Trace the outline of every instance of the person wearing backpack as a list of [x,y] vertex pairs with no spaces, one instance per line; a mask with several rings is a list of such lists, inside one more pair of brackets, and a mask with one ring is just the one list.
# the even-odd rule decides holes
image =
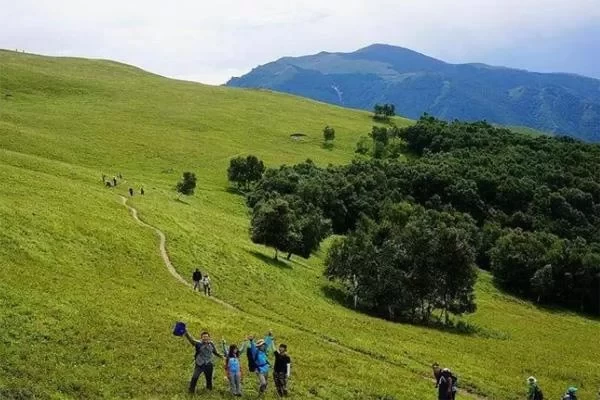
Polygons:
[[195,364],[194,372],[191,379],[189,387],[189,393],[195,393],[197,382],[201,374],[205,375],[207,390],[212,390],[213,386],[213,355],[223,359],[223,356],[218,353],[216,348],[212,341],[208,332],[204,331],[201,334],[201,340],[199,341],[192,337],[186,329],[184,335],[186,338],[195,349],[195,354],[194,358]]
[[440,377],[437,383],[438,393],[438,400],[454,400],[457,391],[456,384],[456,379],[451,372],[449,368],[443,368],[441,371]]
[[[237,345],[231,344],[227,352],[223,352],[227,354],[225,368],[228,380],[229,380],[231,392],[234,396],[238,397],[242,397],[242,374],[240,360],[240,352]],[[225,340],[223,340],[223,348],[225,349],[226,345]]]
[[577,400],[577,396],[576,394],[578,389],[575,387],[569,387],[562,399],[565,400]]
[[531,376],[527,379],[528,387],[528,395],[527,400],[542,400],[544,399],[542,390],[539,388],[536,377]]
[[268,383],[268,376],[270,369],[270,365],[267,353],[267,349],[265,344],[265,340],[260,339],[255,342],[253,335],[248,337],[250,345],[250,350],[252,358],[256,366],[256,373],[258,377],[259,385],[259,394],[263,394],[266,392]]

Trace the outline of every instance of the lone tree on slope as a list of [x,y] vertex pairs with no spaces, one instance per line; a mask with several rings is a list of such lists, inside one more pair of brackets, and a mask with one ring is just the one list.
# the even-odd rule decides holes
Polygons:
[[325,127],[323,130],[323,134],[325,142],[330,142],[334,140],[335,138],[335,130],[334,128],[329,126],[325,126]]
[[196,187],[196,183],[197,179],[195,174],[191,172],[184,172],[183,175],[182,180],[177,183],[176,188],[177,192],[181,195],[187,195],[185,196],[193,195]]

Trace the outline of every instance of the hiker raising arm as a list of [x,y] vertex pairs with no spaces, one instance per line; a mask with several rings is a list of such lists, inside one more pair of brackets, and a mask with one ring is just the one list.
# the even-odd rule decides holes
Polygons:
[[189,342],[192,346],[195,346],[198,341],[191,336],[187,330],[184,333],[184,335]]

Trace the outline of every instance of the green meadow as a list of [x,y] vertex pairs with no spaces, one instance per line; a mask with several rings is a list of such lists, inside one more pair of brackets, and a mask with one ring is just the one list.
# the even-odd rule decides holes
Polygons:
[[[291,399],[434,399],[435,391],[429,367],[434,360],[453,369],[459,377],[463,398],[514,400],[524,398],[526,377],[535,374],[548,398],[557,398],[570,384],[580,387],[580,399],[594,398],[600,385],[600,321],[559,310],[542,309],[498,291],[487,273],[481,271],[477,287],[478,311],[464,320],[478,329],[475,334],[461,334],[390,322],[363,315],[339,304],[335,299],[336,288],[323,277],[325,247],[309,260],[272,261],[273,250],[252,244],[248,236],[249,218],[244,198],[229,188],[225,173],[232,156],[255,154],[271,167],[299,162],[309,158],[321,165],[347,163],[354,157],[355,143],[372,129],[370,114],[267,91],[215,87],[164,78],[130,66],[109,61],[43,57],[0,50],[0,399],[91,399],[104,398],[167,399],[187,398],[187,385],[193,369],[193,348],[171,333],[175,321],[184,320],[195,336],[206,328],[216,340],[240,341],[250,333],[261,335],[271,328],[279,343],[287,342],[292,360]],[[169,256],[178,272],[188,279],[196,266],[212,277],[214,295],[231,306],[225,306],[195,293],[172,277],[161,260],[156,233],[135,222],[118,197],[143,186],[147,194],[128,200],[143,220],[166,233]],[[199,179],[195,195],[178,200],[174,188],[183,171],[194,171]],[[198,398],[219,399],[230,397],[220,362],[213,393],[199,391]],[[321,130],[326,124],[336,128],[335,144],[331,149],[323,147]],[[104,188],[101,175],[113,176],[122,173],[124,180],[117,188]],[[246,397],[257,396],[255,376],[244,377]],[[272,382],[267,399],[275,398]],[[399,125],[412,123],[398,118]]]

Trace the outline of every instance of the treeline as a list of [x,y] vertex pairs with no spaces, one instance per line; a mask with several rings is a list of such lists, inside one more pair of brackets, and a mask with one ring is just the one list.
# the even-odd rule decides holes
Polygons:
[[[267,170],[246,198],[253,211],[253,239],[291,253],[307,257],[330,232],[347,235],[333,244],[328,258],[327,275],[344,283],[357,306],[392,319],[428,319],[436,309],[445,315],[473,311],[473,263],[492,272],[498,284],[517,295],[542,303],[563,305],[579,311],[600,314],[600,147],[562,138],[525,136],[484,123],[444,122],[425,115],[412,127],[374,127],[367,143],[364,138],[356,150],[368,156],[344,166],[318,167],[309,161],[296,165]],[[254,234],[254,228],[276,209],[279,214],[290,215],[288,233],[268,240]],[[413,153],[409,161],[400,161],[397,156],[402,151]]]

